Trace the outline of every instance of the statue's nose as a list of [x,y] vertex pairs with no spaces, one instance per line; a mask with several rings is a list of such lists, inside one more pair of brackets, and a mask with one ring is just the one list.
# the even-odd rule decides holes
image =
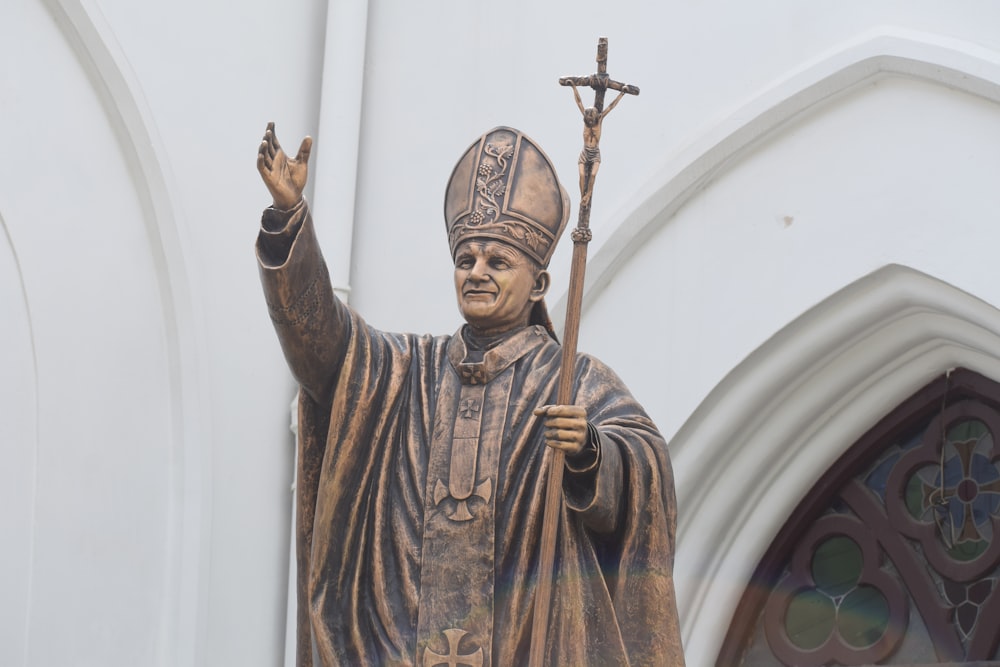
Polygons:
[[471,271],[469,278],[476,282],[484,282],[489,280],[489,276],[488,267],[485,262],[476,262]]

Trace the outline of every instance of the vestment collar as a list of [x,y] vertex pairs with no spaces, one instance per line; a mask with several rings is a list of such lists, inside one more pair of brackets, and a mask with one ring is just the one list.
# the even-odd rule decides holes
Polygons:
[[462,334],[467,325],[463,325],[449,341],[447,353],[449,361],[460,377],[463,384],[486,384],[523,356],[552,340],[545,328],[540,325],[532,325],[522,328],[491,348],[484,351],[481,363],[468,360],[469,350]]

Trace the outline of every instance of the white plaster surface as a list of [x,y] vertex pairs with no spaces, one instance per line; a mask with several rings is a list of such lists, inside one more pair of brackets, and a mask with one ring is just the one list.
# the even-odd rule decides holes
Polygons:
[[[663,431],[672,434],[725,374],[781,327],[844,286],[889,263],[901,264],[926,272],[994,304],[1000,301],[1000,286],[991,269],[992,243],[997,230],[995,211],[1000,209],[1000,154],[990,148],[1000,142],[1000,105],[932,84],[892,76],[852,91],[803,117],[727,170],[659,230],[630,260],[588,310],[581,345],[609,361],[639,394],[657,397],[645,402]],[[614,330],[626,320],[651,333],[656,355],[641,347],[619,345]]]
[[2,21],[3,98],[1,114],[6,128],[8,158],[0,162],[1,208],[11,255],[16,256],[19,276],[6,271],[5,310],[14,317],[2,327],[5,348],[10,342],[20,358],[13,374],[1,376],[5,394],[25,392],[21,400],[4,402],[4,414],[28,427],[3,442],[15,466],[8,474],[21,475],[32,495],[0,509],[15,525],[29,521],[27,535],[20,530],[13,554],[29,552],[31,565],[15,570],[28,595],[3,596],[3,605],[17,604],[16,614],[27,619],[2,630],[13,633],[11,664],[149,664],[160,648],[161,610],[166,593],[172,463],[169,372],[158,282],[140,206],[129,185],[132,179],[94,89],[43,6],[23,2],[19,22]]
[[30,317],[25,300],[19,266],[4,223],[0,218],[3,233],[0,237],[0,321],[4,322],[0,359],[3,377],[0,381],[0,405],[4,406],[0,423],[0,443],[11,443],[2,448],[6,463],[0,467],[0,507],[7,509],[0,514],[6,545],[0,552],[0,588],[6,592],[0,600],[0,664],[24,664],[29,609],[32,563],[34,506],[37,447],[37,389]]
[[[592,225],[600,288],[589,295],[580,346],[612,364],[674,441],[682,519],[678,574],[690,665],[711,665],[743,583],[782,519],[829,462],[881,414],[935,373],[960,362],[998,378],[995,358],[1000,150],[1000,6],[990,0],[950,3],[928,0],[739,3],[557,2],[380,1],[228,2],[221,0],[9,0],[0,12],[0,111],[5,137],[0,173],[0,449],[0,526],[13,547],[0,549],[0,665],[274,665],[284,656],[292,450],[286,407],[294,391],[259,294],[252,245],[266,194],[253,167],[257,144],[269,119],[289,150],[307,133],[315,136],[316,189],[319,234],[354,305],[374,326],[440,334],[458,327],[441,212],[444,185],[455,159],[479,134],[497,124],[514,125],[538,140],[558,167],[574,201],[581,125],[570,91],[555,85],[558,76],[592,72],[597,36],[609,36],[611,75],[642,88],[606,119]],[[569,244],[553,259],[553,305],[565,290]],[[882,322],[875,293],[916,306]],[[895,73],[836,79],[853,62]],[[733,513],[749,496],[758,510],[734,529]],[[819,94],[802,108],[796,95],[805,88]],[[670,179],[698,172],[686,191]],[[758,477],[739,485],[751,463]],[[851,61],[867,48],[874,59]]]

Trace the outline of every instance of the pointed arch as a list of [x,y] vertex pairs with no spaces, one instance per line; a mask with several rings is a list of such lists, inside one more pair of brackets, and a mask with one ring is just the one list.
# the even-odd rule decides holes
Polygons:
[[42,0],[82,66],[103,107],[132,175],[135,195],[140,203],[158,284],[165,327],[171,402],[171,455],[167,569],[162,580],[164,601],[156,650],[158,664],[200,664],[207,603],[206,586],[209,558],[211,430],[207,403],[207,372],[200,360],[205,358],[201,309],[190,281],[191,251],[187,248],[172,184],[165,163],[166,152],[134,72],[97,3],[87,0]]
[[[752,582],[746,589],[716,664],[737,665],[748,650],[758,656],[769,652],[784,664],[866,664],[887,661],[900,664],[914,660],[915,653],[935,653],[943,661],[989,660],[998,651],[1000,596],[993,585],[1000,561],[1000,540],[993,539],[1000,524],[996,494],[1000,484],[996,461],[1000,450],[994,435],[1000,427],[1000,383],[960,367],[937,377],[890,411],[832,465],[791,514],[757,566]],[[801,614],[805,600],[818,604],[818,615]],[[825,574],[834,570],[839,573],[836,583]]]
[[[635,205],[623,213],[602,236],[606,239],[592,251],[587,268],[587,283],[583,303],[584,312],[596,301],[624,264],[685,205],[725,170],[764,141],[784,131],[805,113],[832,102],[843,94],[883,77],[896,76],[924,81],[1000,103],[1000,53],[968,42],[930,34],[885,27],[872,31],[802,64],[738,107],[722,121],[696,137],[667,160],[634,194]],[[552,305],[552,320],[560,323],[565,319],[566,295],[562,294]]]
[[681,512],[676,570],[686,653],[691,664],[714,664],[720,645],[754,569],[787,518],[818,479],[870,427],[920,387],[951,368],[964,367],[990,378],[1000,378],[1000,310],[935,278],[903,266],[888,265],[844,288],[785,327],[741,363],[710,393],[677,434],[671,445]]
[[27,634],[33,576],[31,565],[35,542],[38,457],[38,367],[31,313],[25,290],[21,266],[5,220],[0,209],[0,318],[4,323],[3,344],[0,348],[0,366],[3,370],[3,380],[0,384],[0,402],[4,407],[3,421],[0,425],[0,443],[18,443],[16,447],[5,447],[4,465],[0,469],[0,483],[5,509],[16,508],[14,513],[2,514],[6,541],[0,585],[6,592],[0,605],[0,613],[9,631],[4,637],[3,655],[20,663],[24,661],[27,650]]

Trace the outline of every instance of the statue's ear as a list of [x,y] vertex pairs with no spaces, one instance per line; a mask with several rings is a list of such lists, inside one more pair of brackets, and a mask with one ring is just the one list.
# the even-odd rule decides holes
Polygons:
[[530,293],[529,300],[533,302],[537,302],[544,298],[549,288],[551,279],[549,272],[542,270],[536,275],[535,282]]

